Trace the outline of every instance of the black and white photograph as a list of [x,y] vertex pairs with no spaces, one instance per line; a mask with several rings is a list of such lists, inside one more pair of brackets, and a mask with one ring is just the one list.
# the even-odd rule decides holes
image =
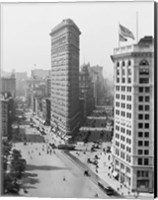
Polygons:
[[114,2],[58,2],[46,3],[42,2],[22,3],[0,3],[0,13],[1,17],[0,26],[1,39],[0,50],[1,55],[0,66],[0,137],[1,143],[0,178],[1,182],[0,195],[4,197],[72,198],[127,199],[139,199],[148,200],[154,198],[154,181],[155,177],[154,166],[154,147],[155,101],[154,95],[155,87],[154,48],[154,1],[136,1]]

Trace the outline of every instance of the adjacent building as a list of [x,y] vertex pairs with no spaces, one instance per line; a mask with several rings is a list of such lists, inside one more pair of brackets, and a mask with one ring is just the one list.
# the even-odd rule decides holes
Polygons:
[[16,96],[20,96],[25,97],[26,93],[27,86],[26,82],[27,84],[27,72],[17,72],[15,73],[16,83]]
[[104,104],[105,88],[105,81],[103,75],[103,67],[98,65],[94,66],[89,67],[89,73],[92,81],[93,87],[93,93],[95,100],[95,105],[102,105]]
[[64,19],[60,24],[53,28],[50,34],[51,38],[51,123],[53,127],[53,125],[58,126],[61,133],[66,134],[74,134],[78,130],[80,122],[79,119],[80,114],[79,113],[79,49],[79,37],[81,33],[79,29],[75,23],[70,19]]
[[51,111],[50,113],[51,109],[51,102],[50,98],[46,97],[48,98],[43,98],[42,101],[42,109],[44,124],[46,125],[50,125],[51,115]]
[[14,113],[15,115],[14,108],[14,101],[12,97],[11,97],[9,93],[4,93],[0,95],[0,101],[1,119],[0,117],[1,123],[1,127],[2,139],[4,138],[11,139],[12,131],[12,125],[14,118]]
[[92,112],[95,106],[94,89],[91,77],[89,72],[90,66],[89,64],[85,64],[81,66],[81,70],[79,76],[79,93],[80,103],[81,121],[84,123],[87,116],[91,115]]
[[153,191],[154,171],[154,62],[153,56],[154,56],[153,37],[143,37],[138,43],[138,44],[115,48],[112,57],[114,64],[114,88],[115,92],[114,103],[114,120],[115,118],[114,127],[114,134],[112,150],[114,169],[115,172],[117,172],[118,178],[121,184],[125,184],[131,191],[146,192]]
[[12,72],[11,76],[7,77],[1,77],[1,92],[4,92],[2,93],[7,92],[7,93],[9,92],[14,99],[16,95],[16,83],[15,74],[13,73]]
[[50,70],[40,69],[35,69],[31,71],[31,77],[35,79],[45,79],[45,78],[50,76]]
[[[51,83],[50,74],[50,70],[47,70],[39,69],[37,70],[32,70],[32,74],[31,78],[27,80],[27,88],[26,92],[27,100],[27,106],[33,110],[33,112],[37,114],[38,113],[42,112],[41,107],[43,98],[45,98],[50,97],[51,89]],[[42,116],[42,114],[38,114],[41,116]],[[43,75],[42,73],[43,71]]]

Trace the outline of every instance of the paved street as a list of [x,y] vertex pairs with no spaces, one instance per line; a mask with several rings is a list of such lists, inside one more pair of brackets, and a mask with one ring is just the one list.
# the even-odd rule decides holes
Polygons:
[[28,128],[27,126],[26,133],[27,143],[25,146],[23,142],[13,144],[14,147],[20,150],[23,156],[27,161],[27,165],[26,176],[24,180],[24,186],[27,191],[25,194],[22,189],[19,194],[25,196],[38,197],[67,197],[69,198],[74,197],[82,198],[80,197],[89,198],[93,198],[97,193],[99,198],[110,198],[88,177],[84,176],[83,169],[79,168],[73,161],[60,150],[50,151],[47,154],[47,146],[44,142],[42,138],[34,128]]

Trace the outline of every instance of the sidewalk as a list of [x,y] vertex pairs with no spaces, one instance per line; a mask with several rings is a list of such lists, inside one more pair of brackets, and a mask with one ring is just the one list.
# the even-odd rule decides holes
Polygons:
[[[87,163],[87,167],[88,167],[95,173],[96,173],[98,177],[104,181],[102,182],[108,183],[108,185],[115,189],[120,195],[125,197],[127,199],[134,199],[136,198],[134,193],[130,192],[128,188],[118,182],[111,174],[111,172],[109,168],[111,165],[111,160],[108,160],[108,155],[109,157],[110,153],[106,153],[106,156],[102,151],[98,152],[86,152],[86,154],[80,151],[79,154],[76,152],[72,151],[71,154],[75,156],[81,161],[84,163]],[[94,158],[95,155],[99,155],[100,157],[100,159],[98,161],[98,168],[96,168],[96,166],[92,164],[88,164],[87,161],[88,158]],[[144,193],[139,193],[139,197],[138,195],[137,199],[154,199],[154,194]]]

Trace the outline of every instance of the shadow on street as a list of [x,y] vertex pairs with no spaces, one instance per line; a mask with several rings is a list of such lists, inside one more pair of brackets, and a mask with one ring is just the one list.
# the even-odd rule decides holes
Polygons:
[[27,171],[36,170],[70,170],[70,168],[59,167],[55,166],[50,166],[44,165],[40,166],[34,165],[27,165],[26,169]]

